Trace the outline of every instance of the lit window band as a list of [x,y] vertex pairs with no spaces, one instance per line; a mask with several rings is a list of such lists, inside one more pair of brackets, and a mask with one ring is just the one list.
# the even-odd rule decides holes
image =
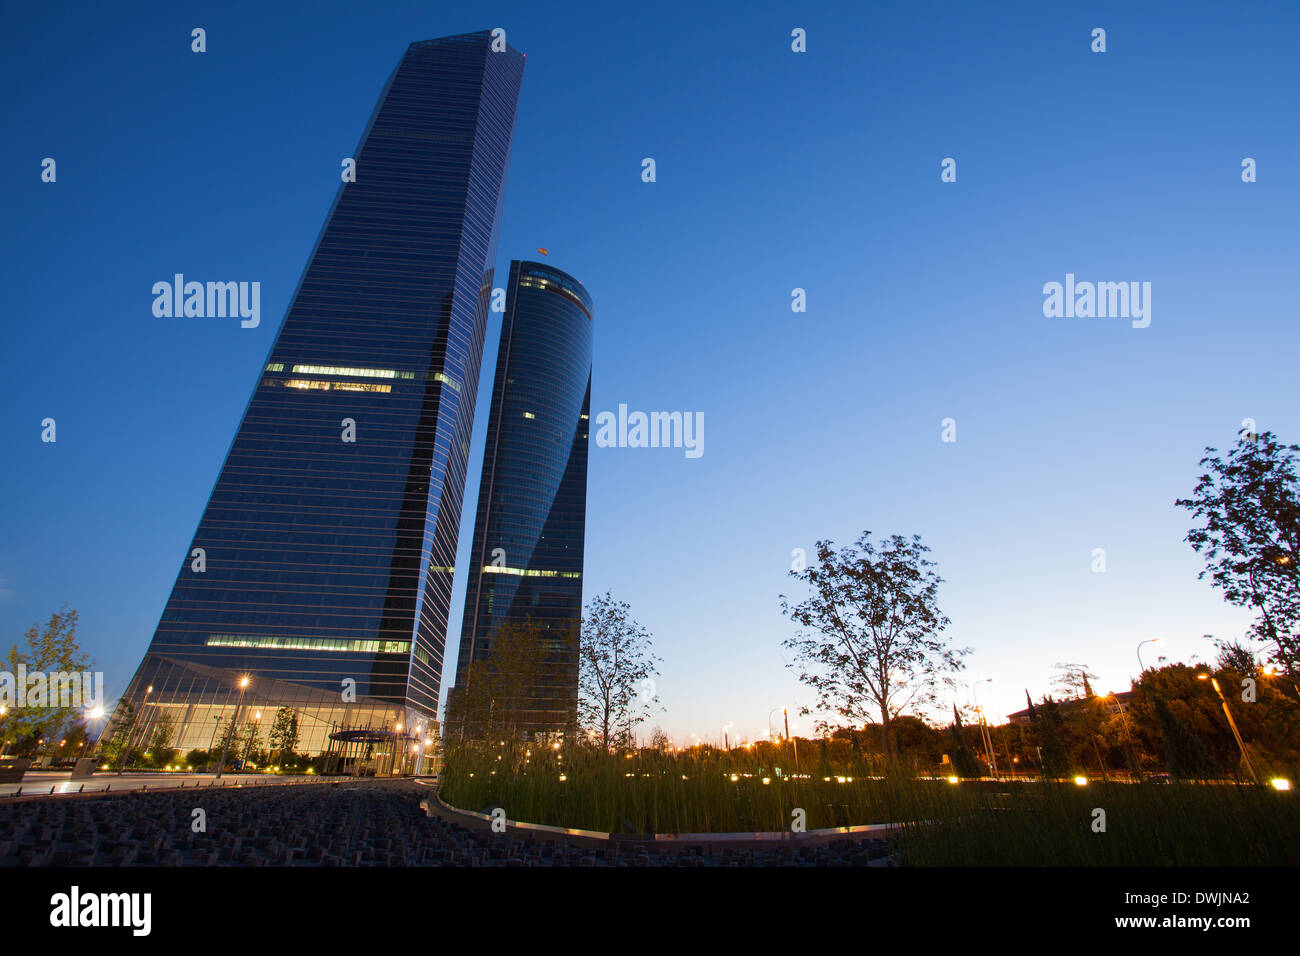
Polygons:
[[275,636],[256,636],[221,634],[209,634],[204,646],[215,647],[236,647],[291,650],[307,650],[346,653],[410,654],[411,645],[408,641],[335,639],[321,639]]
[[508,574],[522,576],[547,577],[580,578],[581,572],[569,572],[552,570],[530,569],[520,569],[494,565],[487,565],[482,568],[484,573]]

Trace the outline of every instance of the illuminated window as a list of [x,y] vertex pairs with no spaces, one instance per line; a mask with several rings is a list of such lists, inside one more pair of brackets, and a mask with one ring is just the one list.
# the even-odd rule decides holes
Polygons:
[[284,363],[269,363],[266,368],[266,371],[279,372],[284,372]]
[[296,374],[307,374],[352,377],[383,378],[395,378],[398,374],[394,369],[374,369],[304,365],[294,365],[292,371]]
[[521,569],[492,565],[487,565],[483,567],[483,573],[490,573],[509,574],[522,576],[545,577],[580,578],[580,572],[567,572],[552,570],[530,569]]
[[257,636],[218,634],[210,634],[204,643],[208,647],[237,647],[294,650],[305,650],[347,653],[407,654],[411,651],[410,641],[333,639],[320,639],[263,635]]
[[393,387],[388,384],[348,382],[334,382],[304,379],[284,380],[284,387],[313,390],[332,390],[362,392],[390,393]]
[[523,417],[530,420],[535,419],[536,416],[530,412],[524,412]]

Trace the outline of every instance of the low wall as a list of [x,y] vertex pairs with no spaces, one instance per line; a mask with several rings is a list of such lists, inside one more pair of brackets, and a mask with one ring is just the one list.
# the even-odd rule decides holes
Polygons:
[[[662,849],[677,852],[690,846],[706,845],[718,848],[770,848],[782,845],[794,847],[817,846],[844,839],[857,841],[885,838],[902,829],[903,824],[876,824],[817,829],[799,833],[775,831],[744,833],[626,834],[620,834],[536,824],[506,819],[506,830],[517,837],[530,837],[543,840],[562,840],[583,847],[616,845],[633,849]],[[429,797],[420,804],[427,814],[477,829],[490,829],[492,820],[491,814],[460,809],[443,801],[431,786]]]

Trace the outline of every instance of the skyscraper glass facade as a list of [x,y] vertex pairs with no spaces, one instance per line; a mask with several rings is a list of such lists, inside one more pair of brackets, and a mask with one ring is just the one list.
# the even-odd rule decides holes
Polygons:
[[457,693],[466,688],[472,662],[491,658],[493,638],[504,622],[533,620],[555,635],[547,667],[516,724],[525,734],[564,731],[572,719],[577,689],[577,657],[572,645],[562,646],[560,639],[566,628],[578,626],[581,617],[593,332],[592,297],[574,277],[543,263],[516,261],[511,264],[475,523],[456,683]]
[[412,44],[390,77],[356,153],[356,179],[341,186],[226,458],[143,663],[124,696],[149,723],[166,714],[177,729],[176,748],[208,747],[217,719],[233,717],[238,675],[250,675],[243,706],[270,725],[269,709],[294,708],[302,752],[321,752],[331,731],[363,727],[428,728],[436,714],[467,461],[490,298],[503,195],[524,61],[513,48],[494,53],[487,31]]

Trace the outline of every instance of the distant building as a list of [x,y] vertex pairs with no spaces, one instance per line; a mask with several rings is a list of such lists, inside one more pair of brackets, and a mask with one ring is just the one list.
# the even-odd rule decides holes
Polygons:
[[[1100,701],[1113,707],[1118,704],[1118,712],[1128,712],[1133,691],[1123,691],[1110,694],[1104,698],[1096,697],[1089,697],[1055,702],[1063,715],[1090,703]],[[1012,724],[1031,724],[1030,708],[1027,708],[1007,715],[1008,722]],[[1036,709],[1042,705],[1034,705]]]

